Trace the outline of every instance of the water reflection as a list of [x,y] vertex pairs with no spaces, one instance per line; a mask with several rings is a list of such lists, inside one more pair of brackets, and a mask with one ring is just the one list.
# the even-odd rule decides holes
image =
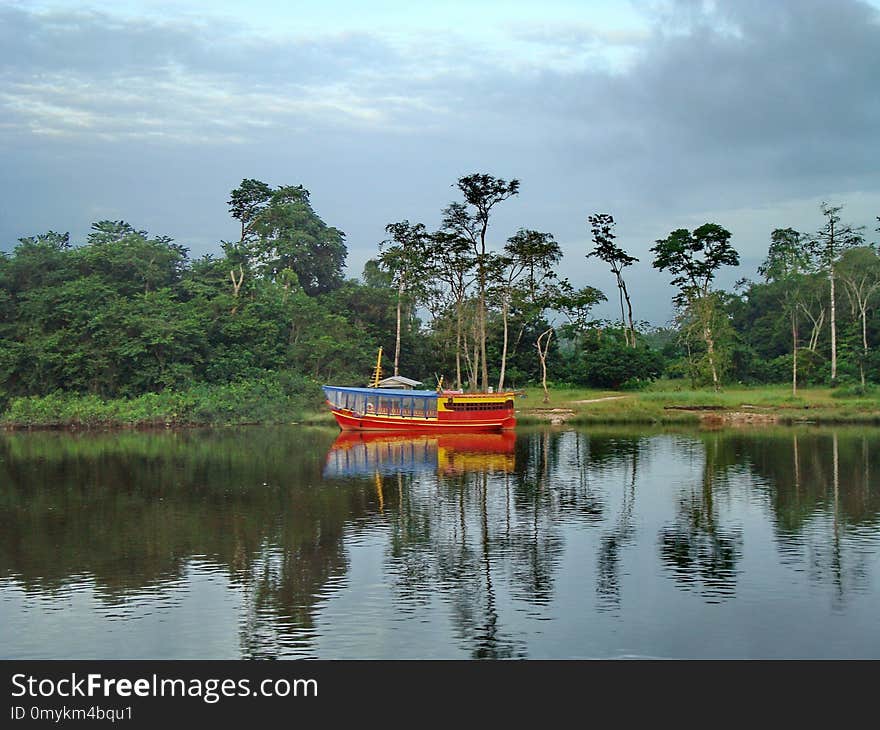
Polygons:
[[633,541],[635,534],[633,517],[636,495],[636,476],[638,471],[640,440],[634,439],[616,443],[615,458],[622,460],[621,479],[621,503],[616,519],[603,529],[597,561],[597,590],[599,610],[613,610],[620,608],[620,568],[622,553]]
[[515,461],[514,455],[516,436],[511,430],[499,433],[449,434],[412,434],[377,432],[341,432],[328,452],[324,474],[327,478],[350,477],[379,474],[384,475],[402,473],[436,472],[447,475],[460,474],[470,471],[512,471]]
[[[755,612],[755,605],[782,606],[810,618],[813,633],[835,629],[834,655],[880,656],[880,639],[865,639],[865,623],[880,605],[880,489],[875,462],[880,431],[868,429],[668,433],[642,430],[537,431],[463,436],[343,435],[321,429],[256,428],[235,430],[83,435],[41,433],[0,436],[0,645],[5,656],[187,656],[191,657],[438,656],[505,658],[533,656],[732,655],[739,644],[724,644],[724,630],[715,626],[698,646],[676,629],[686,615],[693,626],[706,619],[710,606],[724,607],[730,624],[762,632],[773,611]],[[786,657],[833,650],[793,634],[789,619],[780,615],[757,651]]]
[[732,462],[727,461],[720,444],[728,442],[715,433],[710,433],[702,439],[703,462],[698,483],[684,484],[677,497],[675,521],[660,531],[659,540],[661,558],[671,571],[676,581],[685,587],[698,589],[708,601],[712,602],[734,596],[737,576],[737,564],[741,556],[742,532],[738,526],[725,527],[717,506],[718,498],[729,498],[730,481],[725,477]]
[[840,610],[850,594],[869,589],[870,563],[876,561],[876,554],[863,548],[875,536],[880,512],[880,493],[875,475],[878,443],[876,431],[866,430],[838,431],[829,432],[787,434],[757,445],[749,456],[753,469],[764,477],[763,483],[773,504],[776,536],[782,560],[795,569],[808,575],[811,582],[833,584],[835,606]]
[[[58,434],[17,435],[2,441],[0,512],[0,579],[9,577],[29,591],[51,595],[62,590],[72,576],[89,579],[94,586],[96,612],[109,619],[123,610],[156,613],[156,598],[186,580],[192,560],[226,576],[230,589],[242,597],[241,648],[242,656],[308,655],[315,601],[332,576],[344,574],[346,560],[341,539],[346,522],[368,508],[353,490],[327,490],[318,501],[309,493],[328,439],[320,433],[298,433],[299,457],[291,460],[290,435],[263,430],[256,452],[246,432],[191,432],[89,436]],[[261,629],[269,616],[276,627],[267,637]]]

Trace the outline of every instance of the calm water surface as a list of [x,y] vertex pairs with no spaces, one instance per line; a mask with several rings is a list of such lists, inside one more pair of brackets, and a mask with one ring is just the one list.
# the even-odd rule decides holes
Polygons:
[[85,435],[46,433],[0,435],[0,658],[575,658],[640,657],[793,658],[805,657],[880,658],[880,429],[667,432],[646,430],[519,431],[514,435],[348,438],[328,429],[278,428]]

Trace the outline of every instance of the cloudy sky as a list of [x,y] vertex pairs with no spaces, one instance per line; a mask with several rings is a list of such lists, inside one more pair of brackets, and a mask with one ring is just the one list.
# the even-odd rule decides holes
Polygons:
[[97,219],[120,219],[185,244],[194,255],[219,251],[219,240],[235,238],[237,227],[226,211],[229,192],[245,177],[308,187],[318,215],[347,234],[350,275],[357,276],[382,239],[386,223],[406,219],[436,227],[443,207],[456,198],[455,179],[472,171],[521,180],[521,195],[499,207],[491,232],[499,244],[522,226],[552,232],[565,249],[565,273],[575,285],[592,284],[611,294],[614,282],[601,263],[583,258],[590,243],[586,216],[601,211],[615,215],[620,244],[642,259],[630,276],[637,318],[661,325],[671,315],[666,275],[651,270],[649,248],[675,228],[718,222],[732,231],[743,265],[720,278],[722,286],[754,273],[776,226],[812,231],[821,226],[820,201],[845,204],[844,219],[866,228],[872,241],[880,212],[880,0],[640,0],[613,2],[582,0],[430,2],[395,0],[303,2],[296,0],[222,0],[0,1],[0,248],[10,251],[18,238],[48,230],[67,231],[80,242]]

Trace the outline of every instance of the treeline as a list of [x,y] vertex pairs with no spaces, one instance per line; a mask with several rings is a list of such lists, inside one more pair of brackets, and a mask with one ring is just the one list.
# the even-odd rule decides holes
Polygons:
[[10,254],[0,254],[0,405],[40,396],[133,400],[148,395],[199,391],[187,419],[209,421],[203,402],[216,398],[224,420],[272,420],[263,407],[253,412],[247,398],[230,414],[229,394],[253,391],[256,401],[270,394],[285,406],[306,409],[320,402],[319,382],[364,384],[379,345],[387,352],[386,370],[436,384],[472,389],[521,387],[538,382],[636,388],[662,375],[720,387],[726,382],[853,382],[863,385],[880,378],[880,361],[873,350],[880,330],[875,304],[880,284],[880,261],[861,230],[840,220],[840,208],[823,206],[826,226],[810,235],[789,228],[773,231],[759,281],[741,281],[732,293],[712,287],[719,269],[739,262],[728,231],[716,224],[673,231],[653,246],[653,267],[668,274],[676,289],[676,322],[659,330],[638,323],[638,297],[626,287],[625,270],[637,260],[617,244],[612,215],[597,212],[587,218],[593,245],[584,255],[597,258],[615,275],[621,317],[616,321],[597,320],[591,311],[606,295],[593,286],[576,287],[560,274],[562,251],[552,234],[523,227],[500,245],[491,226],[496,208],[519,193],[519,182],[477,173],[458,180],[460,199],[445,206],[438,231],[405,220],[387,225],[386,239],[359,279],[345,278],[345,234],[321,220],[302,185],[274,187],[258,180],[244,179],[228,200],[230,215],[240,223],[239,240],[220,242],[221,253],[192,259],[183,245],[120,221],[97,221],[85,241],[75,246],[67,234],[49,232],[21,239]]

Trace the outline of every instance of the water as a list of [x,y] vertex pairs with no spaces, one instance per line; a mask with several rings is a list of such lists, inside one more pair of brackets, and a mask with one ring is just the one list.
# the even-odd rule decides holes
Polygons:
[[786,429],[674,432],[651,430],[518,431],[516,435],[346,438],[331,430],[286,427],[105,434],[32,433],[0,436],[0,658],[589,658],[624,657],[763,658],[880,658],[880,429]]

